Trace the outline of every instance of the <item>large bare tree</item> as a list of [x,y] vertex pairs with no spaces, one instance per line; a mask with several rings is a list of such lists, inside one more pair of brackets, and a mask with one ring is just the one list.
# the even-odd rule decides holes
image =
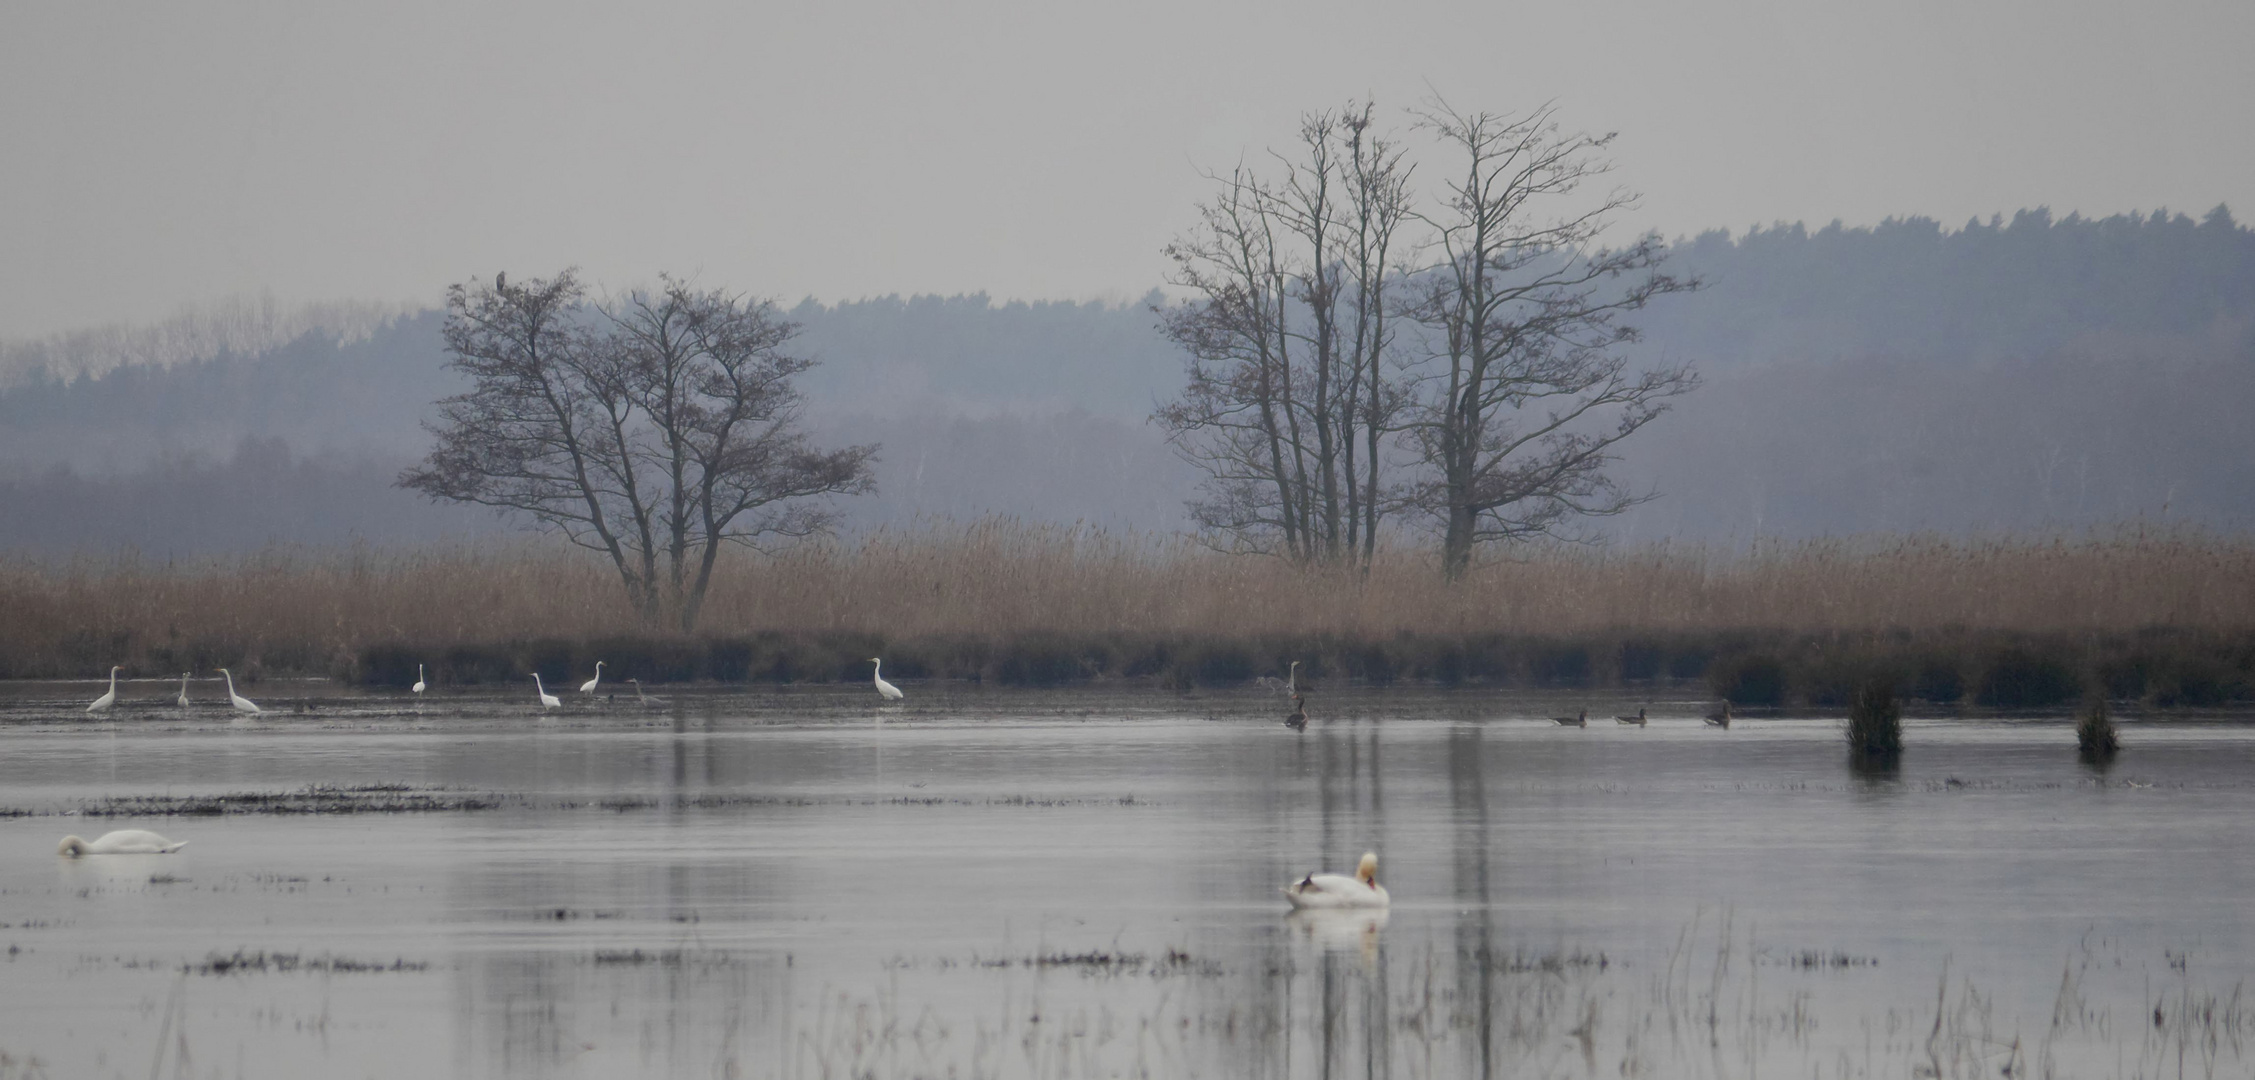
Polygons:
[[1221,177],[1196,230],[1167,249],[1192,300],[1162,310],[1164,331],[1188,354],[1186,389],[1155,414],[1179,454],[1205,471],[1204,497],[1190,506],[1197,523],[1227,546],[1312,561],[1369,560],[1386,515],[1411,510],[1439,531],[1445,571],[1460,575],[1481,543],[1557,533],[1569,519],[1618,513],[1642,499],[1607,478],[1615,447],[1697,383],[1688,368],[1633,369],[1619,349],[1638,337],[1624,317],[1656,296],[1697,286],[1659,271],[1661,244],[1648,234],[1619,249],[1599,246],[1599,235],[1633,195],[1581,191],[1610,168],[1599,155],[1613,137],[1562,132],[1548,107],[1523,117],[1457,113],[1437,99],[1416,116],[1450,179],[1421,197],[1402,141],[1374,129],[1370,104],[1304,117],[1297,145],[1265,176],[1243,166]]
[[1179,454],[1206,472],[1205,496],[1190,508],[1208,536],[1231,548],[1281,554],[1299,561],[1366,562],[1376,545],[1381,520],[1397,501],[1385,477],[1384,446],[1403,398],[1397,374],[1386,362],[1392,337],[1388,289],[1397,276],[1395,234],[1407,214],[1408,169],[1396,144],[1371,129],[1371,106],[1363,104],[1305,117],[1293,157],[1276,156],[1276,174],[1265,178],[1244,167],[1216,180],[1219,194],[1202,208],[1199,228],[1167,249],[1176,266],[1173,283],[1193,290],[1195,301],[1162,310],[1163,328],[1188,356],[1186,390],[1155,413]]
[[1663,273],[1661,240],[1648,232],[1622,248],[1599,246],[1600,233],[1635,197],[1623,191],[1583,192],[1611,167],[1600,155],[1614,136],[1563,131],[1548,106],[1520,116],[1460,112],[1435,98],[1420,120],[1457,166],[1436,205],[1417,212],[1437,261],[1419,271],[1405,313],[1420,326],[1415,399],[1404,427],[1424,465],[1412,498],[1442,529],[1442,567],[1452,578],[1467,569],[1477,544],[1549,534],[1571,519],[1616,514],[1649,497],[1622,489],[1605,473],[1617,444],[1666,411],[1668,399],[1696,387],[1696,375],[1686,366],[1635,369],[1620,349],[1638,339],[1637,329],[1623,318],[1657,296],[1698,287],[1696,281]]
[[683,631],[694,629],[722,546],[770,537],[804,536],[827,527],[833,516],[819,496],[869,492],[874,445],[823,451],[810,445],[799,425],[801,400],[791,380],[813,362],[784,351],[797,329],[769,303],[662,278],[659,287],[593,305],[572,271],[549,280],[458,284],[449,289],[445,339],[452,367],[472,378],[470,391],[439,402],[439,421],[426,426],[437,442],[425,463],[402,474],[399,484],[437,499],[475,503],[517,512],[610,559],[639,615],[652,625],[668,618]]

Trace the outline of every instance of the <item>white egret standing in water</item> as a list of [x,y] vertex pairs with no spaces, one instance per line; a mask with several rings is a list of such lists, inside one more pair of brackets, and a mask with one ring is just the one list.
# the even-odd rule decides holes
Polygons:
[[595,677],[582,684],[579,688],[579,692],[592,695],[599,684],[604,663],[599,660],[595,667]]
[[886,701],[901,700],[904,696],[903,692],[895,686],[881,677],[881,658],[873,658],[872,663],[877,666],[873,669],[873,679],[876,690]]
[[536,683],[536,690],[543,708],[559,708],[561,703],[558,697],[546,692],[538,674],[534,672],[532,676]]
[[90,713],[106,711],[116,702],[116,682],[117,674],[122,668],[114,665],[110,674],[109,690],[99,697],[87,707],[86,712]]
[[661,706],[665,703],[663,698],[645,694],[637,678],[630,678],[628,682],[634,686],[638,702],[647,707],[656,707]]
[[255,703],[237,693],[233,687],[231,673],[225,668],[220,668],[221,673],[226,677],[228,694],[231,705],[236,712],[247,714],[257,714],[262,711]]

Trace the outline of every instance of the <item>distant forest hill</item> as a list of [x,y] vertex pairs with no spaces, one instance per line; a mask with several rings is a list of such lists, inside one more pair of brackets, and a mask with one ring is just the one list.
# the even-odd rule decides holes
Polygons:
[[[2199,220],[2160,212],[2088,219],[2033,210],[1953,230],[1919,217],[1863,228],[1782,226],[1673,244],[1669,269],[1702,277],[1708,287],[1641,312],[1640,358],[1695,363],[1707,384],[1626,445],[1620,475],[1661,497],[1592,530],[1622,538],[1728,542],[1866,531],[2057,529],[2140,517],[2237,529],[2255,525],[2255,435],[2242,414],[2255,395],[2255,235],[2219,207]],[[0,550],[45,555],[134,547],[153,556],[244,551],[272,543],[409,543],[506,529],[485,511],[427,504],[387,483],[428,446],[418,424],[463,383],[444,368],[437,311],[373,318],[368,308],[335,307],[351,320],[265,315],[267,335],[150,327],[0,345]],[[1145,530],[1179,530],[1197,476],[1173,457],[1144,416],[1179,387],[1183,361],[1156,331],[1157,292],[1132,303],[997,302],[983,295],[796,304],[800,349],[822,361],[801,382],[820,439],[883,443],[878,495],[845,502],[850,528],[987,514]]]

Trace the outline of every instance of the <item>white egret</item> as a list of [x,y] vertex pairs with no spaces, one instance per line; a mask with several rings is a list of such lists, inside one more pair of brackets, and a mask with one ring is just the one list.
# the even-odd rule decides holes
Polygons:
[[1575,717],[1556,717],[1552,718],[1555,723],[1562,726],[1586,727],[1587,719],[1586,709],[1582,709]]
[[872,658],[872,662],[877,666],[873,670],[874,686],[881,697],[888,701],[901,700],[904,696],[903,692],[895,686],[881,677],[881,658]]
[[418,679],[410,688],[411,693],[419,695],[424,693],[427,688],[424,673],[424,665],[418,663]]
[[665,702],[663,698],[648,695],[644,693],[638,678],[630,678],[628,682],[634,686],[638,701],[646,707],[653,707],[662,706]]
[[247,714],[257,714],[262,711],[255,703],[237,693],[233,687],[231,673],[226,668],[220,668],[221,673],[226,677],[228,694],[231,705],[236,712]]
[[1287,680],[1280,681],[1266,675],[1256,680],[1260,684],[1278,693],[1297,698],[1299,694],[1296,683],[1296,669],[1300,661],[1296,660],[1291,662]]
[[591,695],[596,689],[600,681],[602,669],[604,665],[602,661],[598,661],[595,667],[595,677],[582,684],[579,688],[579,692]]
[[186,845],[186,841],[171,841],[153,832],[135,829],[112,831],[90,842],[73,835],[65,836],[58,849],[58,855],[73,856],[96,854],[161,854],[174,852]]
[[1617,723],[1642,727],[1646,726],[1647,721],[1644,707],[1640,707],[1639,712],[1633,716],[1626,716],[1616,715]]
[[1353,877],[1331,874],[1312,874],[1287,886],[1283,890],[1294,908],[1365,908],[1390,906],[1390,898],[1386,890],[1376,882],[1377,859],[1374,853],[1364,853]]
[[538,674],[534,672],[532,676],[536,683],[536,690],[543,708],[558,708],[561,704],[560,699],[556,696],[546,692]]
[[187,688],[191,673],[185,671],[182,676],[182,683],[176,702],[179,708],[189,708],[191,703],[188,695]]
[[122,668],[113,666],[110,675],[109,689],[106,693],[100,696],[87,707],[86,712],[90,713],[106,711],[116,702],[116,680],[117,674]]

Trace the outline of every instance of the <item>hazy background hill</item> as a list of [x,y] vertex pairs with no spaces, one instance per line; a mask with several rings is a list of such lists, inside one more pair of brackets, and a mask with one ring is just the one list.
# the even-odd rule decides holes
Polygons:
[[[2242,414],[2255,396],[2255,236],[2219,208],[2200,220],[2162,213],[2054,220],[2040,209],[1953,230],[1915,217],[1866,229],[1784,226],[1677,242],[1673,265],[1710,283],[1702,293],[1669,298],[1645,317],[1647,356],[1695,362],[1708,384],[1631,444],[1621,473],[1663,497],[1600,528],[1623,537],[1723,541],[1874,530],[2050,529],[2139,516],[2241,529],[2255,523],[2255,440]],[[0,347],[0,549],[50,554],[131,546],[160,555],[244,550],[273,542],[409,542],[503,529],[487,512],[428,504],[388,485],[425,447],[419,424],[433,401],[460,389],[439,348],[440,316],[341,305],[320,311],[253,311],[166,327],[110,329]],[[1176,388],[1181,362],[1154,330],[1157,293],[1133,303],[999,303],[983,295],[796,304],[804,349],[824,361],[805,380],[813,426],[828,440],[884,443],[877,497],[848,501],[851,528],[989,513],[1125,528],[1176,530],[1197,477],[1169,454],[1145,415]]]

